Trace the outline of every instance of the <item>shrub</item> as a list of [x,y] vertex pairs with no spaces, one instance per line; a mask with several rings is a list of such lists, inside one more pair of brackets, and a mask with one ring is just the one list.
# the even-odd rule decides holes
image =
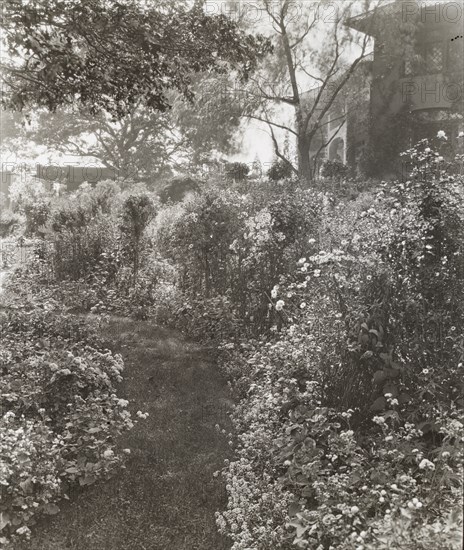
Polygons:
[[269,170],[267,174],[269,179],[273,181],[279,181],[291,178],[294,174],[290,164],[282,160],[275,160]]
[[122,358],[105,349],[88,323],[45,309],[26,312],[10,311],[2,320],[0,364],[3,373],[0,382],[0,428],[2,435],[0,442],[2,499],[0,506],[2,521],[0,525],[1,541],[27,534],[39,514],[56,514],[60,510],[56,504],[68,491],[70,486],[76,483],[82,486],[93,483],[99,478],[107,476],[122,459],[115,449],[115,437],[133,425],[126,407],[127,402],[117,398],[114,385],[121,380]]
[[238,182],[242,181],[246,179],[248,175],[250,170],[249,166],[245,163],[239,162],[234,162],[232,163],[227,163],[225,169],[225,173],[227,178]]
[[125,200],[121,207],[120,222],[120,228],[123,238],[123,254],[127,256],[133,267],[133,271],[134,281],[137,281],[142,245],[142,239],[149,223],[155,215],[155,207],[150,197],[145,194],[131,194]]
[[26,202],[23,207],[26,220],[25,234],[28,236],[33,236],[37,234],[43,226],[45,226],[49,218],[50,212],[50,205],[49,201],[42,199],[38,199],[33,202]]
[[176,206],[161,212],[156,224],[155,239],[157,247],[178,269],[178,286],[190,307],[199,307],[197,298],[228,304],[230,318],[241,319],[243,327],[252,332],[260,330],[271,322],[268,306],[268,294],[270,285],[274,284],[298,255],[308,234],[316,229],[318,214],[317,198],[308,192],[296,191],[295,199],[286,199],[280,194],[243,196],[234,191],[228,191],[215,187],[210,187],[180,207]]
[[323,164],[321,170],[321,176],[325,178],[332,178],[338,180],[346,178],[348,174],[348,167],[340,161],[325,160]]
[[183,200],[187,194],[197,192],[199,189],[199,182],[189,177],[178,177],[173,179],[165,185],[159,193],[159,198],[162,203],[166,203],[170,201],[175,203]]
[[323,200],[319,239],[311,236],[305,253],[294,265],[294,272],[286,270],[268,294],[275,327],[255,340],[233,341],[222,344],[225,371],[229,374],[239,402],[232,417],[236,433],[236,459],[223,469],[229,497],[228,508],[217,516],[219,529],[233,540],[232,550],[310,548],[343,550],[412,547],[428,550],[435,548],[459,549],[462,500],[462,375],[462,266],[458,253],[462,240],[463,184],[434,163],[436,156],[425,143],[411,151],[418,167],[409,183],[385,185],[376,194],[362,194],[347,206]]

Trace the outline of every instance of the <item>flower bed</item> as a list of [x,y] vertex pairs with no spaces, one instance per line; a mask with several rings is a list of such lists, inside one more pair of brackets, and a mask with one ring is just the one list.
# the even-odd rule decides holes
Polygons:
[[269,286],[269,305],[276,325],[256,340],[237,338],[222,345],[224,368],[239,400],[232,417],[237,437],[231,439],[237,457],[223,469],[229,497],[226,510],[217,514],[218,529],[233,540],[232,550],[289,550],[296,547],[317,550],[380,550],[410,548],[416,550],[459,550],[462,546],[462,466],[464,434],[463,334],[464,272],[460,257],[464,233],[462,178],[456,178],[437,168],[429,172],[436,155],[425,141],[409,153],[418,166],[413,179],[405,183],[384,184],[376,193],[360,195],[356,201],[332,205],[325,199],[320,233],[310,237],[305,255]]
[[88,321],[78,320],[69,315],[36,309],[31,311],[15,310],[4,313],[1,321],[0,386],[0,455],[1,459],[0,478],[1,491],[0,510],[0,544],[5,545],[19,537],[29,537],[29,528],[40,514],[56,514],[59,510],[58,504],[73,484],[88,485],[109,474],[122,460],[115,448],[115,437],[133,425],[127,407],[128,402],[116,396],[115,385],[120,381],[123,368],[122,357],[104,348]]

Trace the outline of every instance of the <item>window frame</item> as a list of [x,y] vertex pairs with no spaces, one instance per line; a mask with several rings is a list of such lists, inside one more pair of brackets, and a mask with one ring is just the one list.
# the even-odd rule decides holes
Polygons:
[[[420,69],[422,75],[434,74],[438,74],[444,71],[445,62],[445,58],[444,45],[443,40],[434,40],[432,41],[428,41],[423,44],[421,48],[421,54],[423,58]],[[428,49],[436,46],[439,45],[441,54],[441,61],[439,69],[430,69],[427,65],[427,59]]]

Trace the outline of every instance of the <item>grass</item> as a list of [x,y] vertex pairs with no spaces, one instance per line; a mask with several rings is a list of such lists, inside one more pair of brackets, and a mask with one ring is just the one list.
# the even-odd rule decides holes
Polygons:
[[130,411],[149,412],[149,418],[139,421],[135,428],[117,443],[122,447],[132,449],[125,468],[109,480],[84,489],[77,489],[61,507],[61,512],[52,518],[44,518],[34,529],[31,541],[20,548],[27,550],[218,550],[230,548],[230,544],[216,532],[214,512],[225,508],[226,492],[220,477],[214,478],[212,473],[222,467],[230,452],[226,438],[215,427],[216,423],[229,432],[230,424],[226,411],[231,405],[227,387],[207,352],[175,332],[154,326],[147,322],[114,318],[104,330],[103,336],[111,340],[113,349],[123,354],[126,367],[119,395],[130,400]]

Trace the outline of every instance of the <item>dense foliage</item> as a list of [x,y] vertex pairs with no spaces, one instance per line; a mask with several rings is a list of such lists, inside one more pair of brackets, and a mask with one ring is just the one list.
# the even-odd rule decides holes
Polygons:
[[219,186],[212,186],[184,204],[164,209],[158,217],[156,224],[156,243],[158,250],[174,264],[178,273],[178,288],[182,292],[185,303],[178,321],[199,335],[229,336],[245,332],[255,332],[271,326],[275,313],[269,309],[269,290],[276,279],[287,270],[304,246],[303,241],[310,228],[317,225],[318,209],[314,194],[295,189],[292,199],[284,194],[284,187],[263,184],[255,187],[253,194],[243,195],[234,190],[225,190]]
[[0,383],[0,429],[2,436],[0,440],[0,484],[2,488],[0,507],[0,544],[5,544],[12,538],[30,536],[29,528],[40,514],[55,514],[60,510],[56,503],[68,494],[71,487],[77,483],[81,486],[92,484],[99,478],[106,477],[122,459],[115,447],[116,436],[133,425],[126,407],[128,403],[115,395],[115,384],[121,380],[123,365],[121,356],[111,353],[97,337],[95,330],[88,321],[58,312],[60,305],[49,301],[41,307],[36,302],[26,308],[12,309],[2,314],[1,322]]
[[321,170],[321,176],[327,178],[333,178],[339,180],[347,177],[348,171],[348,166],[339,161],[335,160],[326,160],[323,164]]
[[49,202],[47,240],[38,240],[26,266],[19,269],[9,286],[20,297],[98,312],[114,311],[176,325],[196,337],[219,344],[221,363],[237,401],[232,417],[235,433],[228,435],[236,456],[222,470],[228,494],[227,509],[217,514],[218,528],[232,540],[232,550],[310,548],[321,550],[371,550],[412,547],[422,550],[457,550],[460,546],[462,492],[463,394],[463,339],[464,269],[461,253],[464,234],[462,176],[452,175],[438,150],[445,137],[440,131],[436,145],[424,141],[405,153],[413,172],[405,183],[383,183],[348,198],[300,188],[294,180],[241,182],[228,179],[193,187],[183,201],[159,203],[143,186],[121,187],[110,182],[80,189],[73,197]]
[[270,48],[262,37],[254,37],[239,30],[234,22],[223,15],[209,16],[197,5],[190,10],[187,3],[179,2],[174,6],[162,1],[158,7],[133,0],[126,2],[91,0],[52,0],[45,3],[34,0],[25,4],[17,0],[9,0],[4,3],[1,23],[7,48],[13,60],[11,64],[5,64],[5,91],[2,101],[12,110],[21,110],[29,105],[42,106],[52,110],[74,101],[94,112],[104,109],[116,117],[122,117],[140,102],[155,110],[164,110],[170,105],[166,93],[174,88],[190,98],[192,94],[192,73],[209,72],[225,73],[231,65],[237,67],[245,78],[254,68],[259,58]]
[[234,550],[256,548],[380,549],[384,548],[457,549],[461,544],[463,408],[463,336],[462,331],[463,265],[459,253],[463,238],[463,205],[462,182],[446,174],[427,142],[408,152],[416,166],[410,182],[383,186],[375,195],[361,195],[353,204],[330,206],[324,219],[324,232],[311,238],[306,253],[273,289],[271,306],[282,313],[286,325],[273,337],[266,336],[239,346],[234,342],[225,345],[226,367],[241,398],[233,417],[237,433],[237,458],[224,469],[229,495],[228,509],[217,517],[220,529],[232,537]]
[[291,164],[285,161],[281,160],[275,160],[272,165],[268,171],[268,175],[269,179],[273,181],[277,181],[284,180],[290,178],[293,174],[293,170]]

